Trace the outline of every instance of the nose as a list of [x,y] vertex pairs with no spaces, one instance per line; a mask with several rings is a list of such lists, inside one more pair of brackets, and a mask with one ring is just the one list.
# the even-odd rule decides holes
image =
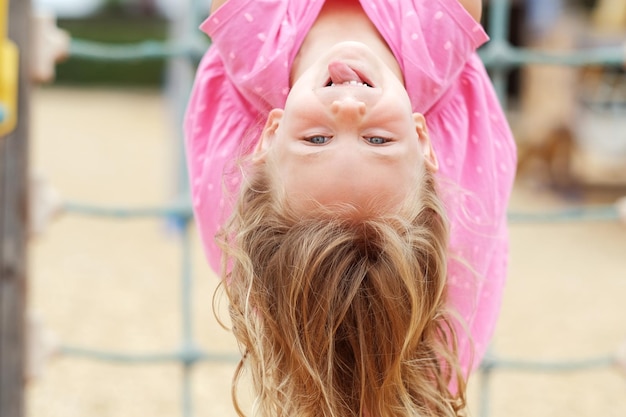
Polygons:
[[352,97],[345,97],[338,100],[333,101],[331,105],[331,112],[337,117],[343,120],[348,121],[357,121],[361,119],[365,114],[366,110],[366,106],[364,102],[358,100]]

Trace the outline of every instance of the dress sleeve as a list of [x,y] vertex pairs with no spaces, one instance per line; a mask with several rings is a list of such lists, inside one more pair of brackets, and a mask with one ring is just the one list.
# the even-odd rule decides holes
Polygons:
[[[412,90],[424,92],[430,92],[430,100],[422,104],[422,112],[427,113],[444,96],[451,86],[457,82],[458,78],[466,64],[475,53],[477,48],[489,39],[482,27],[465,9],[458,0],[415,0],[419,23],[424,41],[422,48],[424,55],[416,54],[409,55],[412,65],[425,76],[413,76],[410,81]],[[405,33],[405,39],[413,40],[414,34]]]
[[241,157],[249,153],[257,136],[253,131],[257,124],[256,118],[225,73],[219,57],[211,48],[200,63],[185,115],[184,124],[186,155],[195,219],[209,263],[215,271],[219,271],[220,253],[214,241],[214,236],[229,214],[238,185],[239,175],[237,164]]
[[480,45],[487,41],[488,37],[482,27],[457,0],[414,0],[398,1],[397,5],[391,6],[384,2],[365,1],[361,2],[366,11],[390,46],[405,75],[405,84],[413,105],[414,112],[426,113],[443,97],[452,84],[456,82],[465,65]]
[[323,1],[319,0],[300,1],[278,0],[229,0],[199,26],[211,37],[213,43],[212,48],[216,49],[221,58],[228,76],[241,94],[259,113],[266,113],[273,109],[284,105],[289,89],[289,67],[300,44],[313,21]]

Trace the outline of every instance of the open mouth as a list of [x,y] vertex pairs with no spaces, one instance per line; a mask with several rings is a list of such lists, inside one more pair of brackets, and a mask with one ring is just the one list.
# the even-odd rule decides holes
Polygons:
[[357,86],[373,88],[373,86],[365,82],[359,82],[355,80],[347,81],[345,81],[341,83],[336,83],[331,80],[333,79],[329,79],[325,86],[326,87],[347,86]]
[[345,86],[356,86],[373,88],[374,86],[363,74],[341,61],[333,61],[328,65],[329,77],[325,85],[326,87]]

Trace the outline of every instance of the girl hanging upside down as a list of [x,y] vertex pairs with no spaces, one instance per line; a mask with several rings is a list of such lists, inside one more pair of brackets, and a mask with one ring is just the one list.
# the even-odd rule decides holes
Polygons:
[[[456,416],[464,413],[466,380],[483,357],[497,319],[506,272],[508,250],[506,208],[514,176],[516,154],[512,136],[489,79],[475,49],[488,39],[480,23],[481,0],[215,0],[212,13],[201,27],[212,39],[212,45],[199,66],[185,121],[187,155],[196,219],[210,265],[219,272],[229,301],[233,331],[244,354],[233,382],[235,386],[246,368],[251,374],[256,397],[253,415],[267,417],[361,417]],[[235,395],[237,413],[245,415]]]

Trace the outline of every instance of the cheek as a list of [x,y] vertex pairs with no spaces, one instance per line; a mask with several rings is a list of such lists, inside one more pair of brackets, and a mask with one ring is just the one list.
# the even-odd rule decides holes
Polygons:
[[282,199],[282,196],[284,196],[285,190],[285,183],[284,179],[286,176],[284,171],[284,167],[278,162],[276,152],[270,151],[267,155],[264,168],[266,173],[270,191],[278,198]]

